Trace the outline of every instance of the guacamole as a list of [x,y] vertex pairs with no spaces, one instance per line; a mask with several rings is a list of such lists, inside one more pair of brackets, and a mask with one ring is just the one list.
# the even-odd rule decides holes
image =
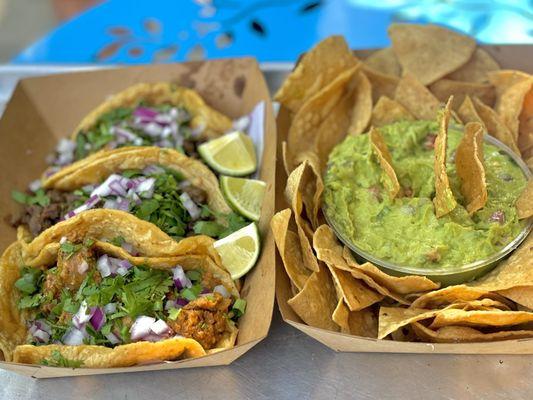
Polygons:
[[526,185],[526,178],[520,168],[510,157],[493,145],[484,142],[484,160],[488,197],[486,205],[471,216],[466,211],[454,160],[455,150],[462,137],[462,126],[451,124],[448,131],[447,168],[451,188],[459,205],[451,212],[437,220],[432,199],[435,195],[434,178],[434,142],[438,129],[437,123],[432,121],[405,121],[381,127],[380,131],[391,154],[394,168],[401,187],[401,195],[391,200],[384,186],[382,170],[371,149],[368,134],[349,136],[334,148],[329,157],[325,178],[324,211],[329,220],[346,239],[364,251],[380,259],[399,265],[420,268],[449,269],[487,258],[500,250],[513,240],[525,226],[526,222],[518,220],[515,203]]

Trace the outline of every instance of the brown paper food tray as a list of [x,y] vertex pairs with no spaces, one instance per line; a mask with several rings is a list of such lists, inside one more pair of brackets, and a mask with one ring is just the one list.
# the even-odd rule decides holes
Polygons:
[[[292,297],[290,282],[278,254],[276,254],[276,297],[279,308],[285,322],[317,340],[335,351],[351,352],[408,353],[422,353],[429,354],[433,353],[470,354],[533,354],[533,338],[484,343],[438,344],[407,342],[397,342],[389,340],[381,340],[343,334],[309,326],[303,322],[287,303],[288,299]],[[533,69],[533,46],[527,45],[501,45],[499,46],[483,46],[498,62],[505,69],[519,69],[531,73]],[[283,165],[281,154],[281,143],[286,140],[290,120],[288,110],[281,107],[277,120],[278,136],[276,178],[277,191],[276,196],[276,212],[289,207],[283,194],[287,177]],[[364,58],[373,51],[355,51],[356,55]]]
[[[61,368],[0,362],[0,368],[39,378],[102,374],[223,365],[229,364],[249,350],[267,335],[273,312],[275,280],[274,252],[275,248],[268,224],[274,211],[276,127],[267,85],[256,61],[251,58],[241,58],[165,65],[133,67],[91,72],[75,73],[25,79],[19,82],[0,122],[0,216],[2,220],[16,208],[10,194],[13,189],[23,189],[46,169],[45,158],[54,148],[58,138],[68,136],[82,118],[108,96],[136,83],[166,81],[193,88],[214,108],[233,118],[239,117],[251,111],[258,102],[266,101],[265,131],[260,176],[267,186],[259,227],[262,239],[262,250],[257,265],[246,277],[241,294],[247,301],[247,311],[240,321],[237,343],[235,348],[199,358],[124,368],[102,369],[81,368],[77,369]],[[0,225],[0,252],[15,239],[15,231],[2,221]]]

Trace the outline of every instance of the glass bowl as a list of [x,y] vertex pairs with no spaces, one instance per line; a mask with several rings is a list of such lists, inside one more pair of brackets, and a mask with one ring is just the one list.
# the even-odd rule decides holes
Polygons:
[[[403,265],[399,265],[388,261],[382,260],[363,250],[343,235],[342,231],[338,228],[333,220],[328,216],[327,207],[323,204],[322,209],[325,218],[328,224],[333,230],[339,240],[351,249],[358,261],[368,261],[380,268],[385,272],[395,276],[416,275],[422,275],[445,286],[464,283],[475,279],[488,272],[496,266],[501,260],[507,256],[525,240],[533,228],[533,218],[528,219],[523,229],[516,238],[498,252],[487,258],[466,264],[456,268],[445,268],[447,269],[414,267]],[[504,151],[522,170],[527,179],[532,179],[532,174],[527,165],[511,149],[501,142],[493,137],[488,135],[484,135],[484,140],[494,145]]]

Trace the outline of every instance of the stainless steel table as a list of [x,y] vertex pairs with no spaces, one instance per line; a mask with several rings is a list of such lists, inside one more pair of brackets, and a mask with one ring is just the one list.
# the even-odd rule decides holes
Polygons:
[[[370,399],[530,399],[533,392],[533,356],[482,356],[366,354],[336,353],[284,323],[276,309],[269,337],[230,366],[182,370],[43,380],[36,380],[0,370],[0,400],[23,399],[55,400],[70,399],[149,399],[153,400],[180,399]],[[0,110],[2,99],[8,98],[16,78],[90,67],[0,67]],[[265,65],[264,69],[271,89],[275,89],[283,79],[287,65]]]

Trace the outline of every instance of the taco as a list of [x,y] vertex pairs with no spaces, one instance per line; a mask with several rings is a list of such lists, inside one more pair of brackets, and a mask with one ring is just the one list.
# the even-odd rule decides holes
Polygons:
[[156,146],[183,150],[188,156],[197,156],[196,147],[200,142],[217,137],[232,128],[232,122],[229,118],[208,106],[196,91],[186,88],[177,86],[171,83],[160,82],[158,83],[140,83],[115,94],[87,115],[76,128],[69,139],[62,139],[57,146],[56,152],[49,161],[52,166],[52,172],[98,151],[127,146]]
[[63,220],[68,219],[86,210],[98,208],[128,212],[143,220],[151,222],[177,241],[189,236],[202,234],[215,238],[224,236],[244,226],[247,222],[242,218],[232,213],[219,189],[217,177],[201,162],[188,157],[175,150],[155,147],[125,147],[107,152],[96,153],[65,168],[48,178],[43,178],[42,187],[33,193],[16,193],[15,199],[24,205],[18,214],[13,216],[10,222],[19,229],[19,236],[34,237]]
[[[128,219],[113,231],[105,218],[100,217],[88,219],[88,215],[102,214],[103,210],[92,210],[71,219],[85,220],[66,229],[59,224],[49,230],[53,232],[38,244],[33,258],[23,257],[23,244],[19,241],[9,247],[0,260],[0,353],[6,361],[56,366],[97,368],[130,366],[136,364],[200,356],[234,346],[237,334],[236,320],[244,311],[245,303],[230,276],[213,258],[206,254],[188,254],[180,243],[172,242],[174,247],[168,248],[163,234],[144,229],[139,220]],[[118,233],[123,236],[125,243],[135,243],[137,255],[132,255],[123,248],[106,241],[106,236]]]

